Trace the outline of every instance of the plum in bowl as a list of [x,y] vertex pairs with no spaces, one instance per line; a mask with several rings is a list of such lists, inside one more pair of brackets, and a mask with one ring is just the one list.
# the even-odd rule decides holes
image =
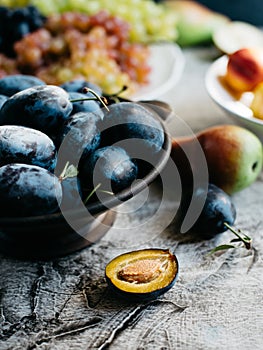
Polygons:
[[[0,110],[0,152],[1,156],[0,179],[1,214],[0,221],[0,251],[5,254],[28,259],[47,259],[68,254],[93,244],[101,238],[114,223],[116,214],[114,208],[138,194],[157,178],[164,168],[170,156],[171,142],[163,120],[171,113],[169,106],[157,101],[134,102],[125,100],[111,101],[107,106],[102,104],[103,100],[99,98],[94,109],[94,95],[84,106],[83,99],[72,95],[62,87],[47,85],[37,85],[18,92],[7,98]],[[79,104],[77,112],[73,104]]]

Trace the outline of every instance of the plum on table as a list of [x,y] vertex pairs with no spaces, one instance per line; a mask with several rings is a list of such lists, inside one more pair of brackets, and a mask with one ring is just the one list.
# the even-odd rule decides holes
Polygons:
[[111,260],[106,266],[105,271],[106,280],[111,290],[118,296],[124,298],[129,301],[144,301],[153,299],[158,297],[172,288],[177,280],[179,272],[179,264],[176,256],[167,249],[144,249],[140,250],[132,251],[120,255]]
[[228,228],[225,224],[233,225],[236,217],[236,209],[232,201],[230,196],[218,187],[210,183],[208,189],[200,187],[193,192],[190,190],[183,192],[181,202],[178,210],[177,217],[178,222],[182,222],[185,217],[191,201],[195,203],[199,201],[204,204],[201,212],[197,219],[190,229],[195,235],[201,238],[211,238],[227,230]]
[[[183,192],[180,204],[175,219],[177,227],[180,232],[186,220],[193,220],[193,217],[189,216],[189,209],[190,205],[202,204],[202,210],[187,232],[183,232],[183,234],[189,234],[189,233],[197,239],[210,239],[221,233],[230,230],[238,238],[236,238],[230,242],[242,242],[247,249],[251,249],[252,239],[248,236],[235,228],[234,225],[236,217],[236,208],[230,196],[220,188],[209,182],[208,188],[200,187],[194,190],[189,190]],[[212,252],[230,248],[235,248],[233,244],[219,246],[213,249]]]

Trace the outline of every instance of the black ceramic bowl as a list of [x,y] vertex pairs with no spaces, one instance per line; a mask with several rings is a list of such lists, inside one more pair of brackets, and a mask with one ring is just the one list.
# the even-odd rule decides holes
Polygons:
[[82,209],[73,210],[65,213],[57,213],[43,216],[25,217],[0,218],[0,252],[6,255],[29,259],[48,259],[68,254],[88,246],[99,240],[109,229],[113,225],[116,214],[112,209],[116,207],[120,202],[124,202],[136,195],[156,179],[164,168],[170,156],[171,146],[171,140],[167,132],[164,120],[171,112],[170,108],[161,102],[152,101],[146,106],[152,106],[163,128],[165,137],[162,151],[156,160],[154,167],[150,168],[142,179],[144,181],[138,181],[132,187],[121,191],[114,196],[110,196],[102,203],[98,201],[92,203]]

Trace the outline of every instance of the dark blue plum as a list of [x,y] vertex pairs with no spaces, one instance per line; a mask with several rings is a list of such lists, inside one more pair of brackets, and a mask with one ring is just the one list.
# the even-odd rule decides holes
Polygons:
[[57,211],[62,198],[62,190],[60,181],[56,176],[47,170],[38,166],[16,163],[3,166],[0,169],[0,196],[1,200],[0,205],[0,213],[2,217],[22,217],[42,215],[50,214]]
[[0,94],[0,110],[1,108],[4,103],[8,98],[7,96]]
[[[99,95],[101,96],[102,94],[102,90],[99,86],[84,79],[80,78],[78,78],[62,84],[60,86],[64,89],[69,92],[76,92],[83,93],[83,89],[86,88],[92,89],[94,91]],[[89,93],[85,95],[93,96],[93,97],[95,96],[90,93]]]
[[213,184],[209,184],[207,192],[205,188],[198,188],[192,194],[192,191],[187,191],[183,194],[177,215],[177,220],[180,224],[184,218],[188,210],[191,200],[195,203],[199,202],[204,204],[203,208],[198,218],[189,231],[194,234],[197,238],[202,238],[209,239],[227,230],[225,223],[229,224],[231,226],[234,224],[236,216],[236,210],[230,196],[224,192],[224,191]]
[[59,164],[64,167],[67,161],[71,164],[77,165],[82,156],[86,156],[93,152],[99,147],[100,141],[100,131],[97,125],[101,117],[95,113],[91,113],[79,112],[79,113],[72,115],[68,121],[65,124],[59,135],[57,136],[56,145],[59,150],[58,159]]
[[69,117],[73,107],[69,99],[68,93],[60,87],[51,85],[41,85],[26,89],[15,94],[8,98],[8,99],[3,105],[0,111],[0,125],[10,124],[30,127],[41,131],[51,136],[60,130],[64,123]]
[[103,145],[113,144],[121,141],[121,146],[125,148],[132,156],[133,158],[148,157],[157,153],[161,150],[164,142],[164,132],[162,126],[155,113],[139,104],[131,102],[121,102],[109,106],[109,112],[105,112],[104,118],[101,124]]
[[135,162],[130,157],[125,150],[120,147],[112,146],[106,146],[98,149],[85,159],[83,161],[80,170],[80,177],[83,188],[91,188],[91,186],[95,187],[101,183],[100,189],[116,193],[130,186],[137,177],[138,172],[138,168]]
[[68,177],[64,179],[61,181],[62,191],[62,201],[60,207],[61,211],[65,210],[74,209],[78,208],[82,203],[82,192],[79,178],[77,176],[73,177]]
[[[92,94],[92,96],[82,93],[76,92],[69,92],[69,97],[71,102],[73,106],[73,111],[72,109],[71,115],[75,114],[79,112],[88,112],[86,113],[92,112],[96,112],[96,113],[101,115],[101,118],[103,118],[103,113],[98,102],[94,100],[87,100],[87,98],[95,98]],[[75,102],[73,101],[76,100]]]
[[0,166],[11,163],[22,163],[36,165],[45,168],[50,171],[53,171],[56,165],[56,149],[52,140],[45,134],[40,131],[26,127],[13,125],[4,125],[0,127]]
[[31,87],[39,85],[46,85],[46,83],[40,79],[34,76],[21,74],[14,74],[16,75],[12,75],[6,76],[0,79],[0,93],[9,97],[15,94],[16,93]]

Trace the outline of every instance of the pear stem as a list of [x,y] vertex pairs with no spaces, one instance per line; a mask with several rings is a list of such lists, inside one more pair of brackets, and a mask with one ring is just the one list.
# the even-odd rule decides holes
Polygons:
[[233,227],[227,223],[225,221],[224,225],[233,233],[237,236],[239,240],[243,242],[247,250],[251,249],[252,245],[252,239],[248,236],[241,232],[241,230],[237,230]]

